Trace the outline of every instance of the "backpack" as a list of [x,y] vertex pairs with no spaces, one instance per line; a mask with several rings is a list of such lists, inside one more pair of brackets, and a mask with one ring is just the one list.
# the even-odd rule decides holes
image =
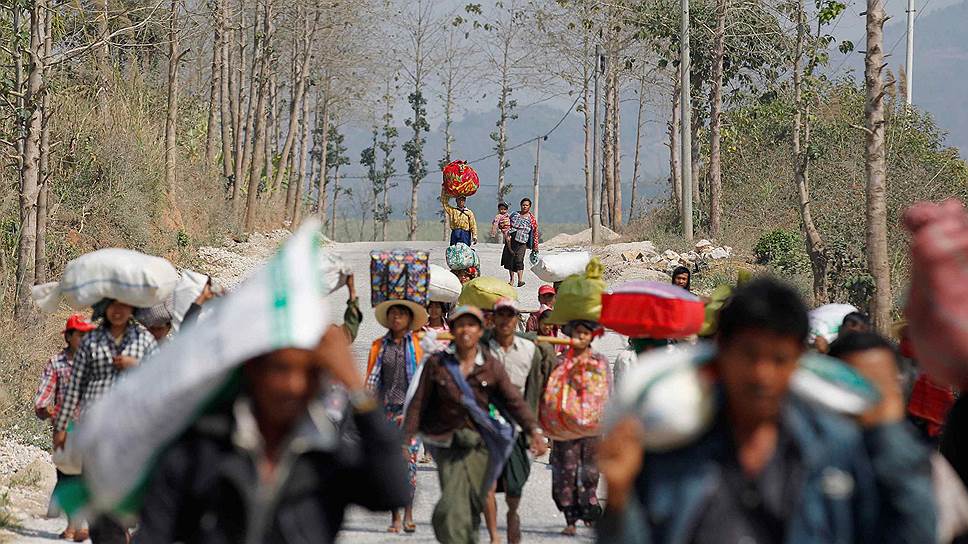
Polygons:
[[606,361],[595,358],[580,360],[574,358],[570,349],[566,354],[564,360],[552,370],[539,405],[539,421],[546,434],[555,441],[571,440],[598,435],[600,424],[603,418],[609,395],[608,365]]
[[387,300],[409,300],[425,307],[429,301],[429,255],[427,251],[413,250],[403,250],[381,251],[371,251],[370,271],[371,275],[371,304],[375,306]]

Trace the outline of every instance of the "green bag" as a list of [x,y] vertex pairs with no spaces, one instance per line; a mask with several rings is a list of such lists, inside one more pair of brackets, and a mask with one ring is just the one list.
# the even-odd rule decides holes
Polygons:
[[465,283],[458,299],[458,305],[467,305],[474,306],[483,310],[492,310],[496,301],[502,298],[507,298],[516,301],[518,298],[516,289],[503,280],[497,278],[486,276],[482,276]]
[[562,325],[574,320],[599,321],[602,307],[601,297],[607,286],[602,279],[603,267],[598,257],[591,259],[582,275],[577,274],[569,276],[561,284],[557,292],[556,303],[548,319],[548,323]]

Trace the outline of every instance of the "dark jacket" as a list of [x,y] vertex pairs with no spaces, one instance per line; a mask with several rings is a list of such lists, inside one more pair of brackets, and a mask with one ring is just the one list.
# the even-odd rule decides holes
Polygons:
[[300,429],[312,431],[296,433],[277,468],[275,485],[260,485],[255,462],[258,441],[245,438],[245,417],[239,417],[238,404],[220,413],[203,417],[171,447],[161,459],[142,505],[141,521],[134,542],[166,544],[177,542],[206,544],[237,543],[326,543],[335,541],[348,505],[357,504],[372,510],[388,510],[402,507],[409,502],[409,489],[405,465],[400,454],[401,439],[397,430],[389,425],[380,410],[353,415],[352,422],[360,439],[352,441],[343,430],[338,432],[315,405]]
[[[786,523],[786,543],[935,543],[936,519],[928,451],[917,442],[905,423],[885,425],[864,431],[853,422],[808,404],[791,396],[783,409],[781,423],[800,451],[802,466],[798,506]],[[636,494],[622,513],[609,512],[599,524],[599,542],[614,544],[686,543],[690,541],[706,501],[721,480],[720,466],[717,461],[732,444],[722,419],[703,438],[684,448],[662,453],[647,453],[636,486]]]
[[[405,436],[413,436],[419,432],[435,436],[447,435],[461,428],[474,428],[469,415],[462,403],[460,389],[444,365],[446,358],[454,356],[448,351],[442,351],[433,354],[423,363],[416,392],[407,408],[404,426]],[[466,378],[479,406],[486,411],[489,404],[493,402],[506,411],[527,434],[538,427],[536,418],[517,389],[511,382],[503,365],[480,346],[478,363]]]

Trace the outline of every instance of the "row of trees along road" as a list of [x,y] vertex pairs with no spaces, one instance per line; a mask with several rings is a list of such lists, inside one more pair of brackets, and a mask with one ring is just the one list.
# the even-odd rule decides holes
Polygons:
[[[16,203],[4,201],[5,240],[0,267],[19,314],[26,307],[29,290],[84,247],[123,243],[160,252],[180,251],[192,241],[225,230],[240,232],[297,224],[310,213],[319,217],[332,238],[341,219],[348,236],[347,200],[360,238],[386,239],[393,212],[406,213],[408,240],[417,237],[421,185],[453,157],[455,122],[470,109],[493,111],[495,123],[488,142],[461,142],[497,164],[497,199],[511,192],[509,152],[545,137],[568,137],[560,123],[545,135],[515,123],[523,100],[569,104],[581,119],[586,220],[592,222],[593,178],[602,179],[602,221],[616,231],[647,215],[675,233],[685,182],[697,199],[694,222],[711,238],[758,237],[771,222],[782,228],[795,225],[808,261],[815,304],[844,292],[844,274],[867,277],[875,321],[883,331],[889,321],[900,262],[887,238],[905,201],[935,194],[887,192],[887,172],[930,172],[937,190],[958,192],[962,162],[945,149],[929,119],[884,101],[894,82],[884,82],[882,28],[885,17],[882,0],[867,0],[865,100],[858,117],[855,84],[827,65],[832,50],[853,51],[854,43],[836,42],[830,33],[847,8],[840,0],[694,0],[691,7],[692,157],[679,157],[679,2],[674,0],[497,0],[486,3],[442,3],[429,0],[211,0],[91,1],[0,0],[1,133],[7,163],[0,174],[16,195]],[[828,177],[852,186],[859,168],[864,178],[863,240],[841,236],[830,222]],[[668,205],[644,203],[637,194],[645,183],[649,126],[664,126],[668,157]],[[833,149],[822,145],[838,139],[841,151],[863,150],[848,163],[832,164]],[[594,127],[593,79],[597,70],[602,82],[600,127]],[[369,135],[365,149],[347,149],[346,132],[362,128]],[[443,135],[442,149],[426,149],[433,122]],[[391,189],[409,186],[409,199],[396,211]],[[623,142],[634,141],[631,165],[623,170]],[[635,107],[634,126],[623,126],[622,108]],[[743,223],[760,202],[772,213]],[[600,128],[601,162],[593,161],[595,128]],[[692,162],[692,179],[680,180],[680,161]],[[12,285],[7,282],[9,262],[17,262]],[[345,175],[354,161],[364,175]],[[624,179],[631,180],[631,195],[623,195]]]

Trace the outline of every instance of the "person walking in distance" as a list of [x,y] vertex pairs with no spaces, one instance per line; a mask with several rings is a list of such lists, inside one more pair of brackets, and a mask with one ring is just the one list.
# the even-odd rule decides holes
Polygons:
[[492,220],[489,234],[491,241],[506,243],[507,237],[510,227],[510,220],[509,207],[506,202],[500,201],[497,208],[497,213]]
[[[367,366],[366,380],[367,388],[381,399],[387,419],[399,426],[403,424],[404,406],[409,386],[417,371],[417,366],[423,358],[423,350],[412,333],[421,330],[428,320],[426,309],[416,303],[405,300],[387,300],[374,308],[376,322],[388,329],[387,334],[372,343]],[[413,520],[413,500],[416,486],[418,446],[415,441],[406,444],[405,449],[410,485],[410,500],[405,507],[402,523],[399,510],[393,510],[388,533],[398,533],[402,530],[407,533],[415,532],[416,526]]]
[[406,439],[421,434],[425,444],[431,446],[438,469],[441,496],[434,510],[432,521],[437,541],[447,544],[477,543],[480,521],[487,495],[500,473],[514,445],[514,423],[529,437],[532,452],[539,457],[548,449],[534,415],[511,380],[504,366],[486,351],[481,344],[484,318],[480,309],[462,305],[450,315],[450,324],[454,339],[447,349],[433,354],[425,362],[415,391],[406,413],[404,432]]
[[451,229],[450,245],[454,245],[458,243],[463,243],[469,246],[477,243],[477,225],[475,216],[472,210],[466,208],[466,197],[458,195],[455,199],[456,206],[451,206],[449,202],[451,196],[442,191],[440,198],[441,203]]
[[[539,233],[537,220],[531,212],[532,203],[529,198],[523,198],[520,203],[520,210],[512,213],[509,219],[510,224],[507,239],[502,256],[501,264],[509,273],[509,284],[521,287],[525,285],[523,275],[526,251],[530,249],[534,254],[538,252]],[[517,282],[515,285],[515,276],[517,276]]]
[[[53,446],[54,450],[63,448],[67,439],[67,428],[77,412],[82,415],[91,405],[109,391],[121,374],[139,364],[141,360],[155,352],[158,346],[156,340],[147,329],[134,320],[135,307],[115,300],[105,299],[94,307],[95,318],[103,318],[99,326],[84,337],[75,356],[70,382],[65,393],[63,405],[54,420],[53,433]],[[91,521],[90,534],[93,543],[123,544],[128,540],[127,530],[120,524],[106,515]]]
[[[85,335],[96,328],[81,316],[76,314],[68,318],[63,333],[66,346],[49,360],[44,368],[34,402],[35,413],[39,419],[53,421],[58,415],[63,406],[73,367],[74,358]],[[69,515],[67,528],[61,533],[60,538],[82,542],[89,538],[89,533],[83,521]],[[56,471],[57,482],[63,482],[67,476],[58,469]]]

